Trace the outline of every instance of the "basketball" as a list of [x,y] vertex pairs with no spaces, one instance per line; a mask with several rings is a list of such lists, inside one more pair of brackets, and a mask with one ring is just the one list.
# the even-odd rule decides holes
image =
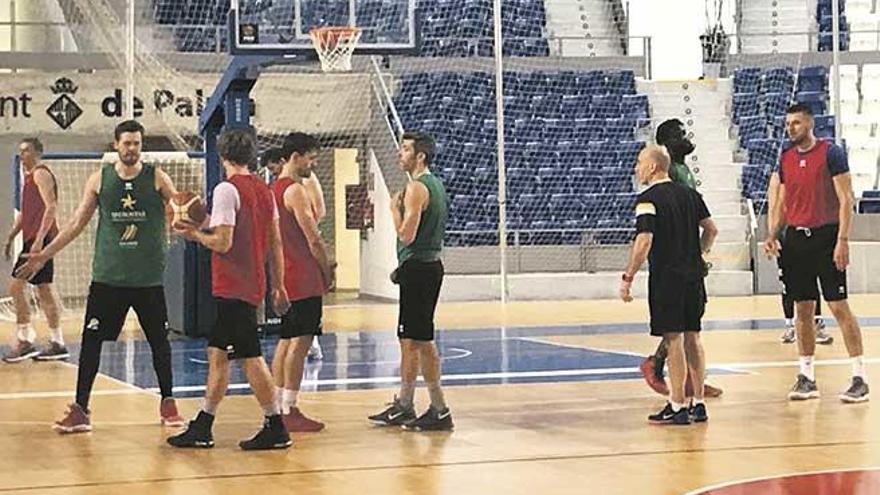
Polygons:
[[198,226],[202,224],[205,220],[207,215],[205,205],[200,196],[191,192],[177,192],[169,201],[166,207],[167,226],[172,227],[179,222],[183,222]]

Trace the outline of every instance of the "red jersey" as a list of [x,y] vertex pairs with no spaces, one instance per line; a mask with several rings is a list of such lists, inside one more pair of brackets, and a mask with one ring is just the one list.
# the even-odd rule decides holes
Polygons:
[[[260,179],[252,175],[234,175],[226,181],[234,187],[238,200],[234,218],[233,239],[231,248],[226,254],[212,253],[212,293],[215,297],[244,301],[256,307],[264,300],[266,288],[266,274],[265,267],[270,230],[274,216],[275,208],[271,191]],[[214,208],[218,207],[218,190],[227,185],[220,183],[215,190],[215,199]],[[229,224],[225,221],[218,224]]]
[[[49,173],[52,177],[54,190],[57,199],[57,183],[54,176],[47,167],[42,165],[35,167],[30,173],[25,173],[21,199],[21,223],[23,239],[26,242],[33,241],[37,236],[46,207],[33,176],[36,171],[42,169]],[[58,231],[57,222],[53,220],[52,226],[47,234],[47,238],[54,238]]]
[[325,293],[325,284],[318,260],[311,253],[307,239],[294,214],[286,209],[284,202],[284,192],[295,183],[291,178],[285,177],[277,180],[271,186],[279,213],[279,222],[285,263],[284,274],[284,284],[290,300],[294,301],[321,296]]
[[782,152],[779,177],[785,187],[785,223],[790,226],[812,228],[839,223],[839,204],[832,178],[837,175],[849,172],[846,155],[840,147],[827,140],[820,140],[809,151],[801,152],[794,146]]

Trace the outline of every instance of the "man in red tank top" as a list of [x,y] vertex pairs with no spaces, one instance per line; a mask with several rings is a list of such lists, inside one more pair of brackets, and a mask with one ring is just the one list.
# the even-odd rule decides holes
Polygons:
[[[786,113],[786,124],[792,146],[780,155],[779,188],[774,207],[769,213],[768,237],[765,243],[766,253],[777,256],[783,251],[782,269],[785,288],[795,302],[797,343],[800,357],[800,372],[788,396],[790,400],[806,400],[820,397],[814,372],[815,330],[813,317],[818,296],[817,278],[821,286],[823,295],[839,326],[852,363],[852,377],[849,388],[838,396],[845,403],[865,402],[869,397],[869,389],[866,382],[861,329],[848,303],[846,268],[849,264],[849,239],[854,203],[851,179],[845,151],[832,142],[817,139],[813,133],[814,121],[810,107],[795,104]],[[780,226],[787,225],[781,247],[778,240]]]
[[[53,262],[50,258],[42,268],[28,280],[12,278],[9,289],[15,305],[17,324],[17,346],[3,358],[6,363],[16,363],[32,358],[39,360],[61,360],[69,357],[69,352],[65,346],[59,320],[59,302],[53,287],[54,269]],[[20,212],[16,217],[5,246],[5,257],[11,260],[11,246],[20,231],[23,238],[23,248],[20,254],[39,253],[58,233],[56,218],[57,200],[57,184],[53,173],[40,161],[43,151],[43,145],[38,138],[26,138],[19,145],[20,163],[24,172]],[[50,334],[49,342],[43,350],[38,350],[35,346],[36,335],[31,322],[30,306],[25,295],[25,287],[28,283],[36,287],[40,307],[46,316]],[[20,255],[15,264],[13,272],[27,261]]]
[[203,406],[197,416],[182,433],[168,438],[169,445],[182,448],[213,448],[212,425],[220,402],[225,395],[229,379],[229,359],[238,359],[265,417],[262,429],[251,438],[238,443],[243,450],[260,450],[286,448],[293,445],[278,410],[271,373],[263,358],[258,333],[256,309],[265,296],[266,284],[265,262],[269,261],[273,303],[278,314],[284,314],[290,305],[283,281],[284,264],[278,222],[278,213],[270,190],[261,179],[249,172],[248,165],[256,161],[256,143],[250,131],[242,129],[231,129],[220,135],[217,145],[226,177],[214,190],[210,229],[202,232],[192,225],[174,225],[175,230],[186,238],[196,241],[212,251],[212,291],[216,305],[216,321],[208,340],[209,373]]
[[273,192],[280,217],[280,226],[285,265],[284,282],[292,307],[282,317],[279,342],[273,360],[272,367],[284,421],[289,431],[314,432],[323,429],[323,423],[307,418],[296,405],[303,376],[306,358],[315,338],[322,333],[322,296],[327,291],[332,277],[326,249],[318,230],[318,221],[312,200],[304,181],[312,176],[312,168],[318,155],[319,143],[314,137],[303,133],[292,133],[285,139],[283,153],[287,158],[285,165],[272,186]]

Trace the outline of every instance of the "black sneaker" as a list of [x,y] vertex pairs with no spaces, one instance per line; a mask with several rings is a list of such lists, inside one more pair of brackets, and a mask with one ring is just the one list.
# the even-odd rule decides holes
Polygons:
[[840,400],[846,403],[854,403],[867,402],[869,399],[869,388],[862,377],[857,376],[852,378],[852,380],[850,388],[839,396]]
[[699,404],[692,404],[688,409],[688,413],[692,421],[698,423],[707,421],[708,417],[706,407],[704,402]]
[[666,406],[659,412],[648,417],[648,422],[655,424],[689,425],[691,422],[687,407],[683,407],[677,411],[673,411],[671,404],[667,402]]
[[810,380],[804,374],[799,374],[795,383],[788,395],[789,400],[806,400],[816,398],[820,396],[815,380]]
[[416,431],[448,431],[453,430],[454,426],[449,408],[447,407],[441,411],[436,409],[431,405],[426,412],[421,416],[413,421],[404,424],[403,428],[407,430]]
[[388,408],[377,414],[367,417],[370,421],[379,426],[401,426],[416,419],[415,411],[412,406],[407,407],[403,405],[395,398]]
[[204,412],[200,411],[196,418],[188,423],[187,429],[176,435],[167,438],[167,443],[173,447],[182,448],[212,448],[214,444],[211,430],[214,418],[214,416]]
[[239,447],[243,450],[260,450],[283,449],[290,447],[293,443],[282,421],[281,415],[274,415],[265,418],[262,428],[251,438],[239,442]]

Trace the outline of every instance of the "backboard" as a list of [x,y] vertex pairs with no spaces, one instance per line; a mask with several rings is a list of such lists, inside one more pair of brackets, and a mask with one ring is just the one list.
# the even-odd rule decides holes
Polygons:
[[230,16],[231,41],[230,48],[231,54],[279,54],[315,51],[308,33],[312,28],[330,26],[354,26],[362,29],[362,35],[356,53],[369,54],[414,53],[417,46],[416,0],[231,0]]

